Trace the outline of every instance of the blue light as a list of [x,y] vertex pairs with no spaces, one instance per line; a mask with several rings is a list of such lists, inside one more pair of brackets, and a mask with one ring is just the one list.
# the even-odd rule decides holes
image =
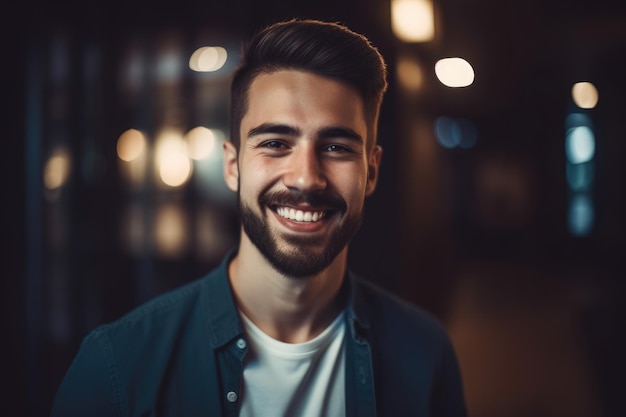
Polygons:
[[593,132],[589,126],[579,126],[571,128],[567,131],[566,140],[566,154],[569,161],[573,164],[578,164],[588,162],[592,160],[595,154],[595,137]]
[[592,128],[593,126],[591,118],[587,115],[583,113],[570,113],[566,118],[565,125],[566,131],[576,127],[585,126]]
[[592,201],[589,195],[585,193],[585,194],[575,194],[570,202],[568,221],[569,230],[572,235],[577,236],[585,236],[589,235],[593,227],[594,221],[594,210]]
[[443,116],[437,118],[435,121],[435,134],[437,142],[442,146],[449,149],[457,147],[468,149],[473,147],[477,141],[477,131],[474,125],[467,119],[457,119]]
[[446,148],[453,148],[460,144],[461,137],[461,132],[460,128],[454,120],[454,119],[447,117],[438,117],[435,122],[435,131],[437,140],[440,145]]
[[566,175],[569,186],[574,191],[587,191],[591,189],[594,177],[594,162],[588,162],[586,163],[575,164],[569,163],[566,166]]

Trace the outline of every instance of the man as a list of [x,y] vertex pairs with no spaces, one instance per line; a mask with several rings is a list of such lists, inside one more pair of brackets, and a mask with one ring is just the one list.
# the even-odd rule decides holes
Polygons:
[[352,275],[347,268],[348,244],[360,225],[365,197],[375,190],[382,151],[376,143],[376,123],[387,79],[383,59],[367,39],[335,23],[296,20],[272,25],[255,36],[244,48],[243,61],[232,82],[231,140],[224,147],[226,185],[238,194],[242,223],[240,243],[209,276],[153,300],[118,321],[95,330],[84,341],[57,394],[53,416],[461,416],[466,413],[455,354],[441,326],[424,313],[401,302]]

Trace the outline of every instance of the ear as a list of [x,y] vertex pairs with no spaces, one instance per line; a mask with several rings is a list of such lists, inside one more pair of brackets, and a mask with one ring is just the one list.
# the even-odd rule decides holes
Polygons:
[[378,178],[379,170],[383,152],[382,147],[377,144],[371,151],[368,157],[368,172],[366,188],[365,195],[368,196],[372,194],[375,190]]
[[238,188],[239,171],[238,166],[238,154],[237,150],[231,141],[228,140],[223,143],[224,159],[224,178],[227,185],[232,191],[237,192]]

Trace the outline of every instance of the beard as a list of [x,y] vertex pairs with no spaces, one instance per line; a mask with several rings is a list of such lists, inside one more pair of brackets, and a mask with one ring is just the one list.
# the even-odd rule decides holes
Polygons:
[[[316,275],[328,267],[356,234],[362,222],[363,215],[362,211],[351,215],[346,215],[346,202],[340,197],[327,192],[306,194],[287,191],[282,192],[264,193],[259,199],[259,205],[263,214],[259,215],[238,196],[239,208],[243,229],[251,241],[272,266],[276,270],[283,275],[292,278],[304,278]],[[280,238],[277,232],[271,230],[264,208],[283,205],[295,205],[302,202],[309,202],[312,211],[316,207],[323,207],[326,211],[330,207],[333,213],[338,212],[344,216],[343,222],[337,224],[330,236],[282,235],[284,249],[279,243]],[[315,251],[311,249],[324,243],[322,251]]]

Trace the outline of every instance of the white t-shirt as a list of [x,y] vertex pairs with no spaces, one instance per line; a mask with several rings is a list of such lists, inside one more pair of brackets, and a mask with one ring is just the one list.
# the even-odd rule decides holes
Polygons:
[[267,335],[242,314],[244,327],[247,333],[250,348],[244,370],[243,399],[240,412],[240,417],[345,417],[345,355],[344,340],[345,326],[344,313],[341,313],[322,333],[310,341],[294,344],[281,342]]

